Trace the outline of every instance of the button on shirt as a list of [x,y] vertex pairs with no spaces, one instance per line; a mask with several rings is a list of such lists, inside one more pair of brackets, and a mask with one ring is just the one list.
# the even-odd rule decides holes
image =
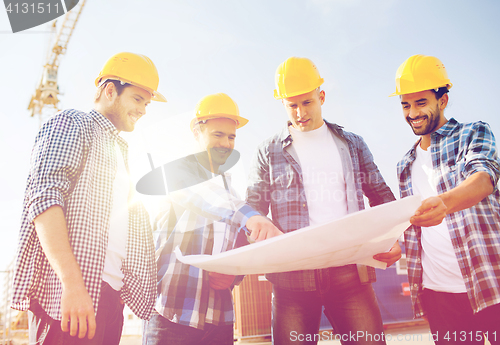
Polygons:
[[[31,299],[36,299],[49,316],[57,320],[61,319],[60,305],[62,289],[61,283],[45,257],[36,233],[33,220],[51,206],[58,205],[64,210],[70,243],[75,257],[81,269],[86,287],[93,301],[94,309],[97,313],[106,250],[113,191],[113,183],[116,172],[117,160],[114,146],[117,142],[127,161],[127,145],[111,122],[97,111],[86,113],[74,110],[67,110],[57,114],[44,124],[38,135],[32,152],[31,165],[25,196],[19,245],[13,280],[13,309],[28,310]],[[155,281],[154,248],[148,216],[142,204],[133,201],[129,205],[129,223],[126,259],[122,262],[123,284],[121,298],[139,318],[149,319],[153,309],[155,294]]]
[[[447,215],[445,220],[450,230],[450,236],[464,281],[471,306],[475,313],[489,306],[500,303],[500,238],[500,194],[496,186],[494,192],[472,207]],[[500,165],[494,137],[488,124],[483,122],[467,123],[459,123],[453,118],[431,135],[431,144],[429,148],[432,158],[432,165],[437,178],[437,193],[441,194],[452,189],[476,172],[488,172],[494,187],[497,183],[500,173]],[[422,290],[421,239],[421,227],[411,226],[405,233],[406,252],[413,307],[416,318],[424,314],[418,297]],[[401,198],[414,194],[411,178],[412,165],[415,159],[415,149],[417,142],[398,164],[398,176],[400,183]]]

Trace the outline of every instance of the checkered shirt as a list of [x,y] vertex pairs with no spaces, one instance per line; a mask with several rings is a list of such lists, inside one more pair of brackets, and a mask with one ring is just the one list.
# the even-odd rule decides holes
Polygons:
[[[445,219],[450,232],[451,240],[466,287],[472,310],[476,312],[500,302],[500,194],[496,187],[494,192],[473,207],[447,215]],[[453,118],[431,135],[431,153],[433,168],[438,179],[437,192],[441,194],[456,187],[474,173],[482,171],[488,173],[494,186],[496,186],[499,178],[500,162],[497,153],[495,140],[488,124],[481,122],[461,124]],[[405,232],[406,253],[414,316],[419,317],[424,315],[419,296],[422,291],[421,238],[421,227],[411,226]],[[401,197],[412,196],[411,172],[412,164],[416,156],[415,152],[418,141],[398,164],[397,168]]]
[[[189,187],[175,190],[162,200],[153,226],[156,240],[156,258],[158,270],[157,283],[158,294],[155,307],[158,313],[172,322],[200,329],[207,323],[215,325],[233,324],[234,317],[231,289],[217,290],[210,288],[208,272],[177,260],[174,250],[177,246],[184,255],[211,255],[214,242],[214,221],[226,223],[222,251],[231,250],[235,245],[237,235],[250,216],[260,214],[237,198],[233,190],[225,188],[221,174],[211,180],[205,175],[205,171],[193,156],[189,156],[182,164],[175,166],[184,173],[178,175],[189,181],[198,181],[198,184],[188,183]],[[229,187],[230,185],[229,173],[224,174]],[[178,185],[186,185],[181,181]]]
[[[273,221],[286,233],[309,226],[309,212],[303,182],[303,177],[301,167],[285,149],[292,144],[292,137],[288,128],[289,122],[284,129],[272,137],[266,140],[259,146],[250,171],[249,184],[247,191],[247,203],[264,215],[268,215],[270,206]],[[354,195],[347,195],[347,199],[357,201],[357,208],[348,212],[352,212],[364,209],[363,195],[367,196],[371,206],[395,200],[394,196],[382,177],[365,142],[360,136],[343,130],[341,126],[325,122],[330,131],[335,135],[343,139],[347,144],[353,169],[352,174],[354,181]],[[315,271],[324,276],[329,274],[328,268],[320,270],[307,270],[268,274],[268,278],[272,283],[281,288],[297,291],[316,291]],[[375,272],[373,268],[368,267],[369,281],[375,281]],[[344,167],[349,162],[343,162]]]
[[[50,265],[41,247],[34,225],[34,219],[50,207],[56,205],[62,206],[66,219],[70,244],[81,270],[86,287],[93,301],[94,311],[98,310],[105,256],[107,247],[109,222],[117,163],[114,147],[116,141],[123,154],[128,169],[127,143],[121,138],[112,123],[101,114],[93,110],[89,114],[71,109],[57,114],[44,124],[38,135],[32,152],[30,172],[27,181],[18,251],[14,274],[12,307],[19,310],[28,310],[31,299],[36,299],[49,316],[57,320],[62,319],[60,306],[62,290],[61,282]],[[148,216],[143,206],[132,199],[129,203],[129,223],[126,259],[123,261],[124,285],[121,291],[121,298],[139,318],[149,319],[154,306],[155,284],[154,246]]]

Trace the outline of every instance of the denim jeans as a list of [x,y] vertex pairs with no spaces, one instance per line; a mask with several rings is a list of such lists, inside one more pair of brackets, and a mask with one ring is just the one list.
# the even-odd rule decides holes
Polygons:
[[428,319],[433,339],[436,344],[484,344],[483,333],[488,336],[488,339],[492,345],[500,344],[500,304],[488,307],[474,315],[466,293],[453,293],[439,292],[427,289],[424,289],[421,297],[422,305]]
[[[355,264],[325,270],[316,270],[317,291],[292,291],[273,287],[272,330],[273,344],[277,345],[294,344],[317,344],[317,340],[325,340],[338,339],[343,344],[385,344],[385,338],[380,310],[371,284],[361,284]],[[323,305],[325,309],[325,314],[332,325],[336,334],[335,336],[322,333],[318,334]]]
[[143,340],[142,345],[234,345],[233,330],[233,324],[216,326],[211,324],[205,324],[203,330],[188,326],[172,322],[155,312],[150,320],[144,323]]
[[99,302],[98,311],[96,317],[96,332],[94,336],[90,341],[88,338],[79,339],[78,336],[72,336],[67,332],[61,331],[61,321],[50,318],[36,301],[32,300],[28,314],[29,334],[29,344],[70,345],[118,345],[120,341],[123,325],[123,305],[120,299],[120,292],[114,290],[108,284],[103,282],[101,289],[101,296]]

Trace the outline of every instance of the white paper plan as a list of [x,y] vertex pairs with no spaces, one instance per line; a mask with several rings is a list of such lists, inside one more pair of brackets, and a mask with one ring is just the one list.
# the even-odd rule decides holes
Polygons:
[[387,252],[401,235],[410,225],[409,220],[421,203],[421,196],[412,196],[353,213],[334,221],[320,225],[307,227],[269,239],[215,255],[193,255],[183,256],[179,248],[175,249],[176,257],[182,262],[209,271],[233,275],[261,274],[311,269],[317,269],[357,263],[385,269],[387,264],[373,259],[374,254]]

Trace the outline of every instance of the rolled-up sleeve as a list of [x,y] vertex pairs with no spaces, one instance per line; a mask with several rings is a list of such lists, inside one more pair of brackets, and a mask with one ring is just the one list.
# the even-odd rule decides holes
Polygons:
[[32,221],[39,215],[52,206],[58,205],[64,208],[66,202],[80,169],[83,151],[83,142],[81,134],[73,119],[60,113],[44,124],[36,138],[31,158],[31,168],[28,181],[26,194],[29,220]]
[[466,178],[477,172],[485,172],[489,174],[492,183],[496,191],[498,181],[500,174],[500,164],[494,136],[489,125],[483,122],[476,122],[472,128],[468,141],[467,151],[465,154],[465,161],[464,174]]
[[217,181],[218,178],[202,182],[190,187],[175,191],[169,194],[169,199],[176,204],[190,211],[211,221],[215,221],[224,222],[230,225],[238,225],[240,228],[245,225],[247,220],[254,215],[259,214],[242,200],[238,199],[222,186],[222,181]]

